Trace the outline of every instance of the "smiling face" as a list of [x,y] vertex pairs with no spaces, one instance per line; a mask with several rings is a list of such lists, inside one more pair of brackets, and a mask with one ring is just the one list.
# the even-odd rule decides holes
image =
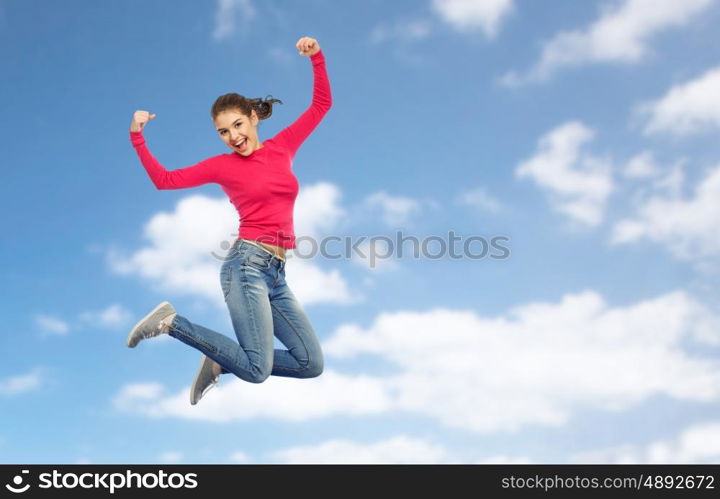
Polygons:
[[259,120],[254,109],[250,117],[244,114],[238,109],[231,109],[219,113],[213,121],[220,137],[228,146],[233,151],[243,156],[247,156],[264,146],[260,143],[257,133],[257,125]]

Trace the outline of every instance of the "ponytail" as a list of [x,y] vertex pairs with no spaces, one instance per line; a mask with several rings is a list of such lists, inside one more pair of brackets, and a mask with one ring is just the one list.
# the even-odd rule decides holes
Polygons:
[[238,110],[247,116],[251,116],[252,110],[256,111],[259,120],[264,120],[268,118],[272,115],[273,104],[278,103],[282,104],[281,100],[274,98],[270,95],[264,98],[255,98],[249,99],[236,93],[228,93],[217,98],[211,109],[211,116],[213,120],[222,112],[230,110]]

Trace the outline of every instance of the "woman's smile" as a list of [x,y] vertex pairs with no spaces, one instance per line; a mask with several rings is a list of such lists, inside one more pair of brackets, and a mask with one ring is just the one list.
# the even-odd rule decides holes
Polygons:
[[240,152],[245,152],[247,147],[247,140],[245,137],[244,139],[238,140],[234,145],[236,149]]

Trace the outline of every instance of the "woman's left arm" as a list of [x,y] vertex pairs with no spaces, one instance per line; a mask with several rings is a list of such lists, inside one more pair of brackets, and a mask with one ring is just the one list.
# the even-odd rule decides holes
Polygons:
[[293,123],[275,136],[288,148],[293,158],[300,146],[321,121],[332,105],[332,98],[324,54],[321,50],[317,40],[307,37],[303,37],[297,42],[296,46],[301,55],[309,56],[313,69],[314,78],[312,102],[309,108]]

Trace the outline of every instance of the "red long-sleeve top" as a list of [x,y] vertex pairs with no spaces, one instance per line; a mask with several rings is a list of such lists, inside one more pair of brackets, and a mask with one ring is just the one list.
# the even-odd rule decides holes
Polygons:
[[295,248],[293,211],[299,188],[298,182],[291,169],[294,156],[300,146],[320,122],[331,106],[332,100],[324,54],[320,51],[310,57],[314,75],[313,95],[310,107],[293,123],[279,132],[273,138],[262,141],[263,147],[246,157],[234,152],[211,157],[191,166],[175,170],[166,170],[153,156],[147,148],[142,132],[130,132],[131,141],[144,167],[157,189],[178,189],[194,187],[210,183],[219,184],[237,210],[240,220],[238,237],[262,242],[286,248]]

